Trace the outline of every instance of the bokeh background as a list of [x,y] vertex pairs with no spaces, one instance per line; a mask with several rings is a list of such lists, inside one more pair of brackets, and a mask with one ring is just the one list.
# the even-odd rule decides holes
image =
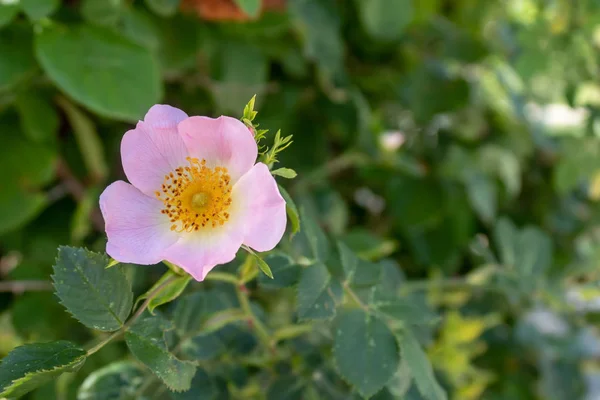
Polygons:
[[[453,399],[600,399],[600,295],[598,259],[600,251],[600,1],[594,0],[145,0],[0,0],[0,358],[21,342],[90,338],[90,333],[67,314],[50,291],[45,291],[58,245],[78,245],[102,251],[106,240],[97,206],[99,194],[110,181],[124,178],[118,151],[121,136],[155,103],[172,104],[192,115],[241,115],[244,105],[255,93],[260,127],[294,135],[294,144],[280,157],[281,165],[297,170],[298,178],[282,183],[303,210],[313,216],[330,236],[342,240],[364,258],[391,264],[406,287],[439,314],[439,323],[423,331],[426,347],[438,378]],[[30,395],[35,399],[71,398],[86,374],[59,379]],[[83,368],[87,373],[124,355],[122,347],[109,347]],[[155,281],[161,270],[150,267],[129,271],[139,290]],[[391,384],[381,398],[419,399],[418,391]],[[298,398],[280,382],[270,398]],[[343,382],[335,381],[320,398],[336,398],[336,384],[343,394]],[[41,285],[29,292],[13,282],[33,279]]]

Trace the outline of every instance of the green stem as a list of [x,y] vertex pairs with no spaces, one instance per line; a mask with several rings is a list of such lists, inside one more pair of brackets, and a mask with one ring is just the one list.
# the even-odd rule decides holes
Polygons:
[[351,288],[347,282],[346,281],[343,285],[345,293],[349,295],[349,297],[353,299],[356,304],[361,308],[367,312],[369,312],[370,308],[362,302],[358,296]]
[[223,272],[217,272],[219,271],[215,272],[210,272],[205,278],[205,280],[219,281],[223,282],[227,282],[236,285],[240,284],[238,279],[235,275]]
[[120,329],[113,333],[109,336],[96,345],[91,348],[87,351],[87,356],[90,356],[115,339],[125,333],[125,332],[143,313],[146,309],[153,298],[166,286],[173,280],[178,276],[174,275],[167,279],[160,285],[155,288],[150,292],[145,300],[135,312],[132,316]]
[[272,343],[270,335],[263,323],[259,319],[253,312],[250,304],[248,295],[244,286],[238,285],[236,288],[236,293],[242,309],[246,316],[251,322],[259,338],[267,348],[272,348]]

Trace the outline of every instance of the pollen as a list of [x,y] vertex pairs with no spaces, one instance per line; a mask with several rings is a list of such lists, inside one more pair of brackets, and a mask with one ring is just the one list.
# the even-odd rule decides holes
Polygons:
[[171,223],[171,230],[179,232],[191,232],[218,227],[226,223],[229,219],[230,215],[228,211],[231,204],[231,191],[230,176],[226,168],[220,167],[211,168],[206,165],[206,161],[195,158],[187,157],[188,165],[179,167],[166,175],[160,189],[155,192],[156,197],[163,202],[164,206],[160,213],[166,214]]

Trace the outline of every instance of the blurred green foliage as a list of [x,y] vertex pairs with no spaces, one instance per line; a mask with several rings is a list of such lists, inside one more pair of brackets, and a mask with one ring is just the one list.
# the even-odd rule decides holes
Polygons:
[[[249,98],[256,93],[261,128],[295,135],[293,146],[279,156],[282,165],[298,171],[296,180],[279,179],[306,217],[302,235],[281,244],[286,253],[267,256],[275,280],[260,276],[250,289],[254,311],[284,344],[273,358],[260,359],[252,352],[258,341],[245,324],[232,323],[200,336],[185,317],[189,311],[203,320],[230,311],[239,300],[226,282],[191,283],[175,306],[161,308],[174,317],[174,333],[185,358],[201,365],[192,382],[196,395],[172,395],[172,399],[318,399],[344,399],[362,393],[381,399],[443,399],[442,388],[454,399],[593,399],[600,395],[599,279],[600,233],[600,2],[593,0],[287,0],[282,8],[248,21],[204,20],[193,11],[183,12],[177,0],[0,0],[0,284],[25,280],[49,280],[59,245],[84,245],[101,253],[106,242],[97,208],[98,194],[109,181],[123,178],[119,154],[120,137],[155,103],[169,103],[193,115],[232,115],[238,117]],[[65,374],[29,395],[34,399],[122,399],[169,395],[126,352],[122,342],[105,347],[76,374]],[[0,357],[21,343],[66,339],[84,343],[95,340],[94,333],[78,324],[49,292],[29,293],[7,284],[0,294]],[[399,338],[400,364],[389,352],[398,351],[396,342],[380,320],[367,317],[361,307],[336,313],[335,305],[343,292],[339,276],[380,312],[416,329]],[[145,292],[167,268],[162,266],[123,268],[137,295]],[[361,268],[324,264],[328,261],[325,234],[360,256]],[[376,348],[359,348],[347,335],[337,336],[337,328],[379,343]],[[248,14],[258,13],[259,1],[235,1]],[[163,350],[174,343],[167,337],[154,351],[175,363]],[[309,269],[301,266],[308,253],[318,262]],[[335,318],[332,332],[322,320]],[[235,262],[221,270],[234,271],[241,262]],[[381,291],[360,292],[377,283]],[[432,371],[419,344],[426,347]],[[376,380],[393,372],[392,380]],[[78,362],[75,356],[63,368]],[[359,379],[371,373],[374,380]]]

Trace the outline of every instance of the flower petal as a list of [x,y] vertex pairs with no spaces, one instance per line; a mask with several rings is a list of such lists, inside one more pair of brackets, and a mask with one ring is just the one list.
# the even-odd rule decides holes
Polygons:
[[198,281],[203,281],[209,271],[217,265],[227,263],[233,260],[242,243],[243,237],[243,230],[238,228],[233,224],[227,224],[221,227],[208,229],[200,232],[188,233],[184,233],[178,241],[163,252],[163,258],[168,261],[178,266],[194,277]]
[[124,171],[129,181],[146,195],[154,196],[154,191],[159,190],[164,180],[164,176],[178,167],[187,165],[186,158],[188,154],[187,150],[177,131],[177,124],[188,117],[184,112],[176,108],[166,105],[155,105],[149,110],[144,119],[137,124],[136,128],[127,132],[124,136],[121,143],[121,154]]
[[257,146],[253,136],[245,125],[238,120],[230,117],[222,116],[216,119],[205,117],[194,116],[184,120],[177,127],[191,156],[201,159],[205,159],[208,165],[212,167],[219,166],[227,168],[231,178],[233,184],[254,165],[258,154]]
[[244,221],[244,243],[258,252],[268,251],[274,248],[281,239],[285,231],[287,219],[286,214],[286,203],[280,193],[275,180],[266,165],[258,162],[250,171],[240,178],[233,188],[232,193],[233,205],[240,214],[239,218]]
[[161,254],[164,249],[175,243],[178,238],[177,233],[170,230],[170,221],[161,211],[163,205],[160,201],[145,195],[133,186],[123,181],[117,181],[108,186],[100,196],[100,206],[105,222],[105,228],[108,238],[107,253],[117,261],[148,265],[162,261]]

